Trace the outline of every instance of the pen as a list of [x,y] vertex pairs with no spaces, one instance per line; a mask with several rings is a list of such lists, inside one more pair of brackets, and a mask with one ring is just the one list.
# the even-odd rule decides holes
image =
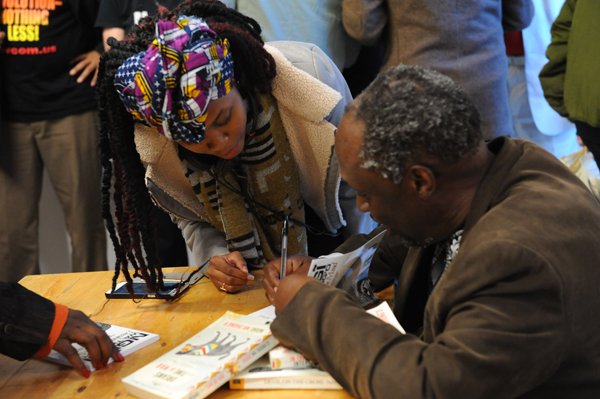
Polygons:
[[280,280],[286,277],[286,272],[287,250],[288,227],[288,218],[286,215],[283,224],[281,236],[281,265]]

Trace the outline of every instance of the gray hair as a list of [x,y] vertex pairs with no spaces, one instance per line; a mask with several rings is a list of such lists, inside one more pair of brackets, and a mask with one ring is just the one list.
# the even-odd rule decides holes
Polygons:
[[366,169],[380,171],[383,177],[397,184],[401,181],[409,166],[420,161],[424,157],[432,157],[448,164],[456,163],[478,146],[482,139],[479,114],[466,92],[448,77],[438,72],[418,66],[407,66],[402,64],[381,73],[347,109],[359,120],[365,123],[361,156],[364,160],[361,166]]

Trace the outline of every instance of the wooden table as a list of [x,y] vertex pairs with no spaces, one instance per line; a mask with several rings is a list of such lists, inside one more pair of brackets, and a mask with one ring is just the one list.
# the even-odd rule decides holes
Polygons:
[[[203,278],[188,290],[179,300],[171,302],[154,299],[146,299],[136,303],[129,299],[106,299],[104,293],[110,289],[113,272],[100,272],[37,275],[24,277],[20,283],[29,289],[56,302],[84,312],[94,320],[160,334],[160,340],[127,356],[124,362],[109,364],[106,368],[93,372],[88,380],[83,378],[71,368],[36,359],[20,362],[0,355],[0,396],[4,399],[20,398],[53,399],[81,398],[134,398],[127,391],[120,380],[178,345],[213,322],[228,310],[246,315],[269,305],[261,286],[262,272],[252,273],[257,277],[242,293],[230,294],[218,291],[207,278]],[[222,387],[209,398],[263,398],[278,397],[295,398],[300,397],[351,398],[347,391],[237,391]],[[183,272],[194,270],[191,268],[171,268],[164,271]]]

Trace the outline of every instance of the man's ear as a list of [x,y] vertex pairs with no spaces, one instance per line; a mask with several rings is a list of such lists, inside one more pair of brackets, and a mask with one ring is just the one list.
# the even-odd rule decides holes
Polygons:
[[414,190],[415,194],[421,199],[427,201],[435,191],[436,187],[436,179],[434,174],[430,168],[420,165],[414,165],[410,167],[406,176],[409,180],[410,187]]

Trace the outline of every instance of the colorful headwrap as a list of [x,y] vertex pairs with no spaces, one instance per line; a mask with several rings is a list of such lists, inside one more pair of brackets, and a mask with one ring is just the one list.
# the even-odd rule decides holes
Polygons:
[[210,101],[221,97],[231,92],[233,76],[233,62],[228,41],[219,39],[215,32],[211,30],[204,20],[198,17],[180,16],[175,23],[170,21],[158,21],[156,25],[156,40],[147,50],[129,58],[119,68],[114,81],[115,86],[127,110],[137,118],[146,121],[160,133],[172,140],[193,144],[201,142],[205,136],[205,128],[206,112]]

